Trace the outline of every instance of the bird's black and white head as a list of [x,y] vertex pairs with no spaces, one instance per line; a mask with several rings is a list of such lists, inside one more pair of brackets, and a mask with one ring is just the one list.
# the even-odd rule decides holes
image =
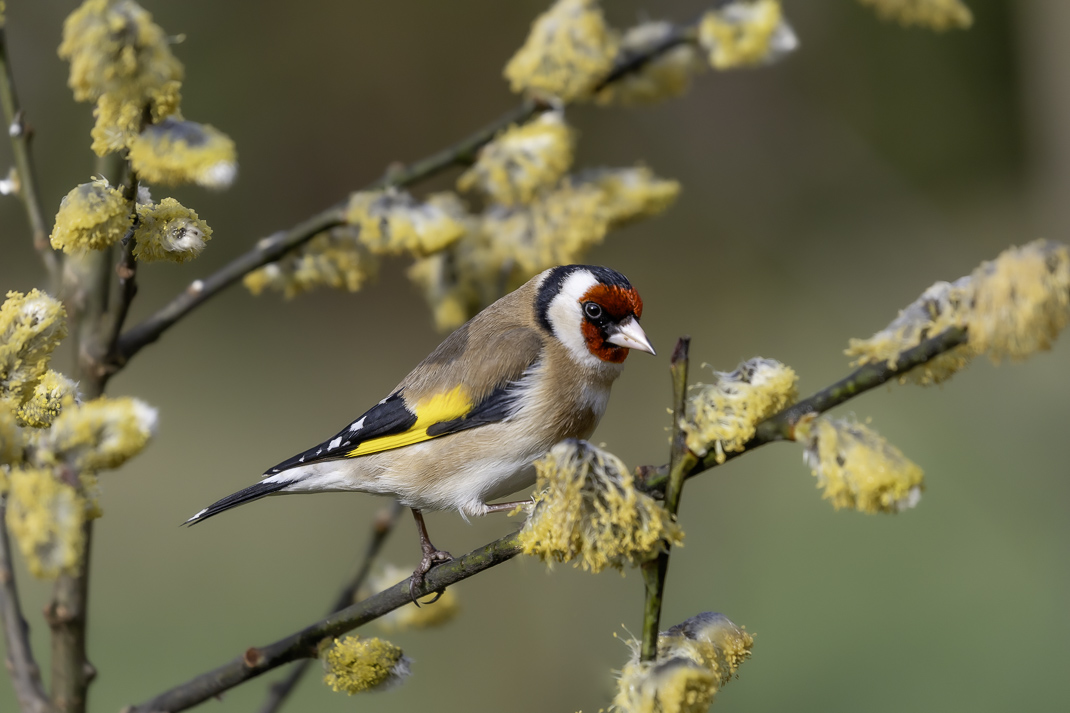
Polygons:
[[630,349],[638,349],[652,354],[656,353],[638,322],[642,312],[642,299],[624,275],[608,268],[583,265],[569,265],[549,269],[542,274],[536,297],[536,316],[539,324],[563,343],[577,362],[590,367],[623,363]]

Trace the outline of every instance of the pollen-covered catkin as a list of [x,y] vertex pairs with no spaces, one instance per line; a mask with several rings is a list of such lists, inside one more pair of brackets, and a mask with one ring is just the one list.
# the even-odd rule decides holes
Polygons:
[[504,75],[514,92],[535,92],[550,95],[567,102],[589,95],[595,86],[611,69],[618,50],[618,37],[606,24],[598,0],[557,0],[551,8],[535,20],[524,44],[509,61],[504,70]]
[[712,449],[719,463],[726,461],[726,452],[740,451],[755,434],[756,427],[760,422],[794,402],[798,395],[796,386],[797,376],[793,370],[777,361],[758,357],[743,362],[732,372],[714,372],[714,382],[710,384],[697,384],[692,387],[686,401],[685,414],[680,426],[685,435],[688,449],[702,458]]
[[168,117],[155,124],[148,126],[129,142],[129,158],[132,167],[139,177],[150,183],[170,186],[192,183],[208,188],[219,189],[230,187],[237,174],[237,161],[235,144],[227,135],[211,126],[174,117]]
[[56,419],[48,433],[42,437],[38,457],[47,463],[62,464],[78,470],[114,469],[137,454],[144,448],[155,433],[158,416],[157,411],[140,400],[127,397],[113,398],[102,397],[64,409]]
[[62,481],[48,468],[16,467],[9,474],[6,523],[17,542],[31,572],[37,577],[53,578],[62,573],[75,574],[85,545],[82,527],[86,519],[88,506],[85,498],[74,486]]
[[18,418],[26,425],[35,428],[48,428],[62,410],[77,403],[79,399],[77,383],[60,373],[49,369],[34,388],[31,397],[19,406]]
[[1070,321],[1070,249],[1065,245],[1045,240],[1037,240],[1022,247],[1005,250],[994,261],[982,263],[972,274],[974,289],[973,302],[966,321],[970,348],[977,354],[986,353],[996,364],[1004,358],[1023,359],[1038,351],[1048,350],[1059,333]]
[[13,291],[7,293],[5,302],[0,307],[0,402],[6,402],[11,409],[15,410],[33,395],[34,389],[47,371],[52,352],[67,334],[66,313],[61,303],[45,293],[35,289],[26,294]]
[[576,566],[598,572],[608,567],[621,570],[625,564],[637,565],[657,554],[665,541],[675,545],[682,544],[683,533],[673,517],[653,498],[636,490],[633,476],[619,458],[584,441],[569,439],[559,443],[535,463],[537,479],[531,512],[520,533],[520,543],[524,553],[536,556],[548,563],[573,561]]
[[705,14],[699,24],[699,43],[707,53],[710,64],[714,69],[723,70],[768,64],[777,61],[798,47],[798,38],[785,20],[779,0],[736,0]]
[[[689,88],[692,76],[702,73],[708,68],[705,59],[697,44],[690,41],[683,41],[671,48],[658,54],[638,68],[604,87],[595,94],[594,101],[601,105],[649,105],[683,95]],[[664,21],[644,22],[625,31],[620,39],[620,57],[626,58],[638,55],[644,55],[672,38],[676,30],[672,23]]]
[[754,637],[722,614],[705,611],[659,634],[656,660],[640,662],[640,643],[635,640],[627,641],[632,650],[632,658],[621,670],[612,710],[618,713],[705,713],[718,690],[736,674],[739,667],[750,655]]
[[336,692],[343,691],[350,695],[371,690],[386,690],[399,684],[410,675],[410,659],[404,656],[401,649],[386,641],[375,638],[363,638],[353,635],[335,640],[321,651],[320,657],[325,669],[324,682]]
[[183,206],[174,198],[166,198],[156,204],[138,205],[139,224],[133,235],[135,242],[133,254],[138,261],[155,261],[164,260],[181,263],[197,257],[211,238],[212,230],[194,211]]
[[405,253],[428,255],[442,250],[462,237],[465,231],[464,221],[467,214],[462,203],[453,193],[442,193],[429,196],[427,201],[419,202],[404,190],[390,189],[356,192],[351,195],[346,210],[345,219],[348,224],[359,228],[359,239],[372,253],[382,255],[396,255]]
[[570,169],[573,159],[574,133],[566,123],[562,112],[546,112],[526,124],[510,127],[481,149],[477,161],[457,179],[457,188],[462,191],[478,190],[492,201],[506,205],[531,202],[538,190],[554,185]]
[[969,8],[960,0],[858,0],[861,4],[869,6],[884,20],[897,22],[905,27],[915,25],[938,31],[944,31],[950,29],[967,29],[972,25],[973,17]]
[[61,201],[50,238],[51,246],[70,254],[88,249],[97,250],[106,248],[122,239],[133,222],[133,207],[130,201],[125,200],[121,191],[110,186],[105,178],[76,186]]
[[835,509],[850,508],[867,513],[895,513],[913,507],[919,502],[923,488],[923,471],[873,430],[862,424],[810,414],[804,417],[795,425],[795,440],[805,445],[804,460],[817,478],[817,486],[823,489],[823,498],[831,501]]
[[1006,358],[1023,359],[1037,351],[1049,349],[1061,330],[1070,322],[1070,247],[1047,240],[1036,240],[1022,247],[1007,249],[994,260],[983,263],[968,276],[951,283],[939,282],[929,288],[884,329],[866,340],[852,339],[845,353],[856,358],[856,364],[885,362],[894,367],[901,353],[950,328],[965,328],[968,341],[934,358],[903,376],[901,380],[924,384],[939,383],[966,365],[975,356],[986,354],[996,363]]

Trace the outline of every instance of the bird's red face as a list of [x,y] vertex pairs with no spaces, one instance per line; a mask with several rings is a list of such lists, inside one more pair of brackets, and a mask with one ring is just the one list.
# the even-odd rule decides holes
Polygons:
[[[580,302],[584,318],[581,324],[581,328],[588,350],[602,361],[614,363],[620,363],[624,361],[633,345],[621,345],[622,340],[612,341],[613,336],[619,334],[620,325],[628,321],[642,334],[637,321],[641,316],[643,307],[641,298],[635,288],[599,283],[593,286],[581,297]],[[642,340],[649,351],[653,351],[643,334]],[[643,348],[641,343],[634,347]]]
[[543,274],[538,290],[535,307],[537,321],[562,343],[577,362],[586,367],[596,367],[619,364],[625,360],[631,348],[654,354],[654,350],[638,322],[643,306],[641,298],[624,275],[604,267],[581,265],[569,265],[550,269]]

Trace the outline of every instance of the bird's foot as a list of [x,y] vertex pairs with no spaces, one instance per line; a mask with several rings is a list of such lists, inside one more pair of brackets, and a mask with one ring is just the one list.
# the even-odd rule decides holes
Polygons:
[[[435,566],[452,560],[454,558],[448,552],[434,548],[428,540],[427,546],[423,548],[423,556],[419,565],[414,571],[410,580],[410,596],[414,604],[418,607],[420,606],[416,591],[423,588],[426,574]],[[445,590],[438,590],[432,600],[428,604],[436,602]]]

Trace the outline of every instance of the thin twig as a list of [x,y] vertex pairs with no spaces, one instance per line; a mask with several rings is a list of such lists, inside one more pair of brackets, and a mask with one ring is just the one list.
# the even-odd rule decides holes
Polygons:
[[[321,232],[344,223],[346,201],[341,201],[286,231],[282,231],[259,241],[253,249],[235,259],[207,278],[195,281],[163,308],[121,336],[116,353],[119,368],[144,347],[154,342],[170,327],[194,309],[257,268],[280,259]],[[453,165],[471,163],[480,147],[490,141],[500,130],[516,123],[522,123],[549,108],[547,104],[529,100],[456,144],[398,170],[389,170],[379,179],[364,189],[369,190],[390,187],[402,187],[431,176]]]
[[[411,602],[409,578],[296,633],[264,647],[253,647],[228,663],[193,679],[148,701],[125,709],[124,713],[171,713],[187,709],[240,684],[288,662],[317,656],[317,646],[321,640],[347,632]],[[426,575],[423,587],[417,588],[416,596],[422,597],[454,584],[510,559],[520,552],[517,533],[513,533],[451,561],[437,566]]]
[[[169,713],[186,709],[285,663],[315,656],[317,644],[324,638],[336,636],[382,616],[411,601],[408,579],[394,586],[292,635],[265,647],[249,649],[243,656],[141,704],[127,708],[126,713]],[[748,445],[749,449],[764,443],[787,438],[794,423],[804,413],[826,410],[883,383],[963,343],[966,338],[965,329],[953,328],[901,354],[896,367],[868,365],[857,370],[850,376],[768,419],[759,428],[759,433]],[[417,595],[423,596],[477,574],[517,555],[520,550],[517,533],[513,533],[455,560],[438,566],[430,571]],[[670,466],[647,468],[643,474],[645,490],[656,493],[663,491],[668,480]],[[714,466],[703,461],[682,470],[688,478]]]
[[16,696],[22,713],[51,713],[51,705],[40,676],[40,671],[32,652],[28,626],[22,614],[6,525],[6,501],[0,496],[0,624],[3,628],[8,670],[10,671]]
[[[156,341],[166,330],[191,311],[253,270],[277,260],[305,243],[317,234],[343,223],[346,201],[341,201],[292,228],[263,239],[249,252],[237,258],[207,278],[195,281],[159,311],[121,336],[116,354],[118,368],[144,347]],[[519,105],[461,141],[399,170],[389,170],[379,179],[368,186],[364,190],[407,186],[434,175],[452,166],[471,164],[480,149],[502,130],[514,124],[523,124],[535,116],[552,108],[553,104],[534,98],[527,98]],[[653,59],[685,42],[694,40],[695,24],[673,29],[673,34],[657,45],[641,53],[623,56],[596,86],[597,91],[640,69]]]
[[[371,536],[357,572],[341,591],[328,612],[332,614],[341,610],[354,603],[355,596],[364,583],[384,543],[396,524],[400,514],[405,509],[396,499],[389,508],[385,508],[374,520]],[[267,698],[259,713],[275,713],[282,705],[311,666],[313,659],[305,658],[295,665],[286,678],[270,686]]]
[[32,131],[25,123],[24,114],[19,104],[8,54],[5,29],[0,25],[0,100],[11,140],[16,169],[19,181],[19,194],[24,204],[32,233],[35,248],[41,256],[54,291],[58,288],[61,264],[61,254],[52,249],[48,236],[48,224],[45,219],[39,195],[31,148]]
[[[893,366],[886,362],[866,364],[848,376],[832,385],[766,419],[757,426],[755,436],[739,451],[731,451],[724,454],[726,461],[771,442],[792,439],[795,425],[803,415],[828,411],[852,398],[905,374],[935,357],[967,342],[966,328],[953,327],[901,353]],[[656,467],[640,467],[641,489],[654,494],[664,493],[669,479],[670,469],[669,464]],[[686,470],[685,478],[690,478],[718,465],[715,449],[711,448],[709,454],[700,460],[696,458],[692,467]]]
[[[670,466],[671,476],[666,487],[665,508],[675,518],[679,505],[685,474],[694,463],[694,457],[687,448],[685,436],[681,428],[685,408],[689,362],[690,337],[684,336],[679,339],[671,357],[670,370],[672,379],[673,401],[671,433]],[[666,541],[657,557],[643,564],[642,569],[646,591],[645,596],[643,628],[640,656],[642,661],[653,661],[657,655],[657,641],[660,628],[660,620],[671,545]]]

